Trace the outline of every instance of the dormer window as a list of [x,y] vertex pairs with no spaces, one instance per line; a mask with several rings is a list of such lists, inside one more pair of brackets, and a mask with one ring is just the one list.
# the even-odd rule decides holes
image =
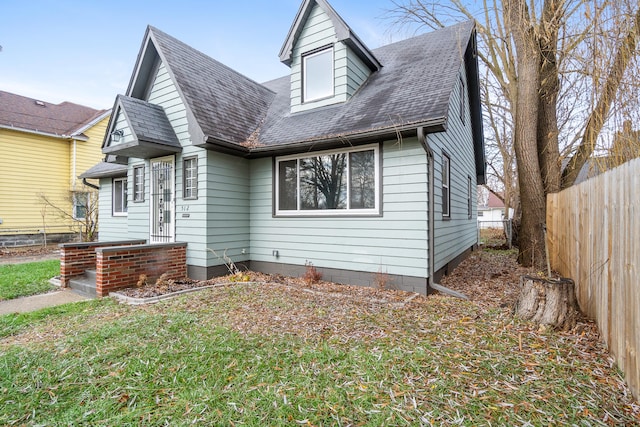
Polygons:
[[302,102],[309,102],[334,96],[334,58],[333,47],[328,47],[302,56],[303,82]]

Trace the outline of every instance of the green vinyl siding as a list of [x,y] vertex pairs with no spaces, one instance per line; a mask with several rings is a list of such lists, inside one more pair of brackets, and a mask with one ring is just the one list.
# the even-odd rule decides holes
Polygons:
[[[460,118],[459,87],[461,77],[466,88],[466,74],[463,65],[453,81],[449,82],[454,88],[449,104],[449,111],[447,125],[447,131],[428,135],[428,141],[435,154],[435,228],[435,267],[436,271],[454,259],[465,250],[477,244],[477,206],[475,162],[472,139],[472,132],[468,92],[465,91],[464,109],[465,117],[464,124]],[[442,219],[442,157],[443,153],[450,157],[450,219]],[[472,216],[469,220],[467,198],[469,176],[472,183]]]
[[162,106],[174,130],[178,139],[183,147],[191,144],[191,136],[190,136],[186,109],[177,89],[164,63],[159,66],[149,97],[148,102]]
[[117,241],[127,239],[128,229],[128,216],[112,216],[112,178],[103,178],[99,180],[100,190],[99,195],[98,216],[99,220],[98,241]]
[[[369,69],[351,49],[347,47],[346,68],[343,73],[336,71],[336,75],[344,75],[346,87],[344,90],[349,98],[351,97],[367,79],[370,73]],[[338,62],[337,67],[340,65]]]
[[[298,265],[310,262],[319,267],[374,272],[381,271],[393,274],[427,278],[427,178],[426,155],[418,140],[414,138],[399,144],[395,141],[385,142],[381,151],[382,159],[382,191],[383,215],[366,217],[273,217],[272,212],[272,183],[273,165],[271,159],[253,160],[251,166],[251,259],[256,261],[275,262]],[[278,259],[273,256],[273,250],[278,250]],[[413,191],[407,191],[406,185],[412,185]]]
[[[338,42],[335,30],[329,16],[316,4],[313,8],[297,40],[292,52],[291,75],[291,112],[297,112],[346,101],[353,95],[370,74],[370,70],[345,43]],[[302,66],[302,54],[327,46],[333,46],[334,64],[334,97],[303,103],[302,98],[303,73]]]
[[[207,168],[200,171],[205,173],[207,182],[206,195],[201,201],[201,205],[206,207],[206,222],[200,232],[205,239],[206,248],[214,250],[221,258],[225,252],[235,262],[249,261],[250,257],[249,204],[249,160],[211,151],[207,151]],[[225,263],[208,250],[205,258],[206,264],[191,264],[196,265],[217,266]]]

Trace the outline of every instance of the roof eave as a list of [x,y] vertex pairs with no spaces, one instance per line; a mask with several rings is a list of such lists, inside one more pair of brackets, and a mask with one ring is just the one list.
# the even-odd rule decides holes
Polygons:
[[344,147],[346,145],[361,145],[369,143],[402,138],[406,138],[417,135],[417,129],[420,127],[424,128],[427,133],[434,133],[441,132],[446,130],[446,125],[445,118],[438,118],[430,120],[416,123],[407,124],[400,126],[388,127],[350,134],[343,134],[330,136],[313,140],[268,146],[260,146],[252,148],[248,156],[250,158],[257,158],[273,156],[277,156]]

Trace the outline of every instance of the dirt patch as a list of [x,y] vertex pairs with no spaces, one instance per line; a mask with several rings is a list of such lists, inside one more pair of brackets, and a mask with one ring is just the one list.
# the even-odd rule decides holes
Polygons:
[[53,259],[59,258],[60,254],[59,246],[55,245],[53,246],[36,246],[14,247],[8,248],[6,247],[0,248],[0,264],[8,264]]

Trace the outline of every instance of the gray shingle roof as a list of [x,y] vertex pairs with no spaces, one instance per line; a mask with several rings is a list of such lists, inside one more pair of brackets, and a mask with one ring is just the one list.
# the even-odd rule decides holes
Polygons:
[[127,175],[128,166],[114,163],[101,162],[83,173],[78,177],[81,178],[97,179],[99,178],[122,177]]
[[369,79],[348,102],[294,114],[290,114],[290,89],[288,76],[266,83],[277,95],[270,107],[263,125],[259,131],[258,144],[268,146],[284,145],[333,138],[342,138],[369,131],[385,129],[392,130],[408,124],[446,122],[450,97],[456,83],[465,52],[474,28],[474,23],[470,21],[372,50],[383,65],[382,69],[371,75]]
[[145,101],[121,95],[116,98],[116,106],[120,105],[124,111],[125,115],[133,133],[139,141],[149,142],[177,147],[180,148],[180,143],[162,107]]
[[[193,141],[195,145],[221,149],[252,156],[267,155],[277,150],[290,150],[310,144],[314,146],[338,144],[347,140],[352,142],[364,136],[389,136],[404,130],[415,132],[417,127],[424,126],[434,131],[445,130],[447,121],[449,104],[463,61],[475,61],[470,51],[474,38],[474,21],[470,21],[381,47],[372,51],[383,67],[374,73],[347,102],[295,113],[290,112],[290,76],[259,84],[153,27],[148,27],[148,35],[175,82],[180,93],[204,134],[206,141]],[[474,128],[474,138],[478,170],[484,170],[480,108],[475,62],[468,69]],[[142,63],[148,55],[141,50]]]
[[0,126],[11,127],[32,131],[42,132],[55,135],[68,136],[73,134],[86,124],[104,114],[106,110],[96,110],[92,108],[68,102],[53,104],[46,102],[3,91],[0,91]]
[[148,27],[151,37],[158,49],[161,56],[166,63],[191,111],[194,115],[205,135],[216,140],[238,144],[242,143],[248,139],[264,117],[268,107],[274,97],[274,93],[267,88],[159,30],[153,27]]

